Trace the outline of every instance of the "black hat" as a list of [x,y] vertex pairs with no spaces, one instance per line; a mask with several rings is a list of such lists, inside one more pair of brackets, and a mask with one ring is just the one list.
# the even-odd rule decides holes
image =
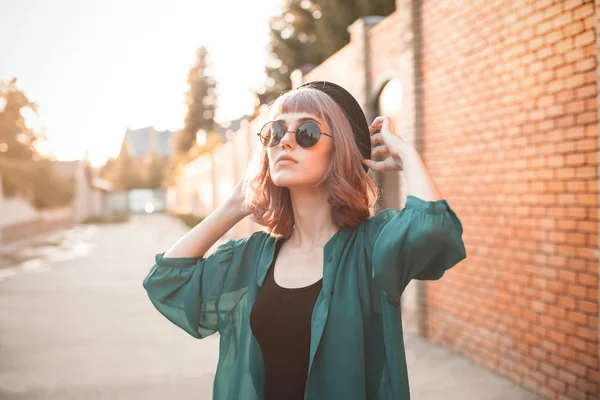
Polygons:
[[[334,83],[326,81],[312,81],[299,86],[297,89],[306,87],[319,90],[330,96],[342,109],[348,118],[353,131],[356,143],[364,159],[371,159],[371,142],[369,128],[364,112],[354,97],[346,90],[340,86]],[[367,172],[369,168],[363,164]]]

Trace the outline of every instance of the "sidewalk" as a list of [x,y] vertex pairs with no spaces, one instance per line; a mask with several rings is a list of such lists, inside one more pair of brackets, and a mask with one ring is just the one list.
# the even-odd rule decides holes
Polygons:
[[487,370],[443,348],[434,345],[412,334],[405,334],[405,343],[411,396],[411,400],[541,400],[542,398]]
[[[182,222],[165,215],[140,215],[125,224],[79,227],[55,237],[46,238],[24,243],[0,246],[0,257],[8,252],[37,255],[43,274],[23,275],[33,271],[32,265],[16,267],[14,275],[3,280],[1,275],[12,268],[0,268],[0,307],[7,311],[0,326],[6,334],[0,339],[0,347],[7,349],[6,362],[0,364],[0,398],[19,400],[60,400],[120,398],[129,399],[210,399],[219,348],[217,335],[198,342],[160,318],[149,303],[140,283],[152,265],[155,254],[165,250],[188,230]],[[413,334],[405,333],[405,340],[411,396],[411,400],[536,400],[540,398],[459,356],[429,343]],[[62,241],[57,245],[43,244],[59,237]],[[17,364],[21,366],[17,372],[10,367]],[[14,303],[17,292],[20,300]]]

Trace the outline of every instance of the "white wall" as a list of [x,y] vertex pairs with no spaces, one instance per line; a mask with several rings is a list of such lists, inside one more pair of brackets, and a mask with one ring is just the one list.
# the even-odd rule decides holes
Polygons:
[[36,209],[32,206],[28,200],[23,198],[18,197],[4,198],[3,193],[1,176],[0,179],[0,228],[11,225],[34,220],[38,218]]

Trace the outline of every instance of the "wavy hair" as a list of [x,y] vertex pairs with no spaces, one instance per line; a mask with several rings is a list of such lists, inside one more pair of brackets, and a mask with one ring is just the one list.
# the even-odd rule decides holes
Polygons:
[[[326,94],[318,90],[309,88],[301,88],[284,93],[273,102],[269,111],[269,118],[285,113],[307,113],[326,121],[331,128],[333,139],[333,146],[329,166],[323,178],[316,186],[328,188],[328,201],[332,208],[332,219],[339,228],[354,228],[374,213],[374,206],[379,194],[377,187],[365,170],[362,160],[362,156],[355,140],[350,123],[344,112],[336,102]],[[267,232],[274,236],[290,236],[294,226],[294,217],[289,188],[276,186],[271,179],[266,148],[261,145],[255,154],[245,178],[245,197],[244,204],[250,212],[254,221],[265,227]]]

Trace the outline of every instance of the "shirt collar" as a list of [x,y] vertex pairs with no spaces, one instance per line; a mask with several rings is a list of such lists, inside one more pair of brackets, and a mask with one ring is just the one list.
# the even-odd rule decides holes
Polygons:
[[[278,242],[285,239],[284,237],[276,237],[269,235],[268,236],[259,260],[256,279],[258,286],[262,287],[264,281],[269,268],[272,264],[274,260],[276,246]],[[340,228],[328,241],[325,245],[323,251],[323,266],[328,265],[331,260],[333,253],[335,253],[339,239],[345,229]]]

